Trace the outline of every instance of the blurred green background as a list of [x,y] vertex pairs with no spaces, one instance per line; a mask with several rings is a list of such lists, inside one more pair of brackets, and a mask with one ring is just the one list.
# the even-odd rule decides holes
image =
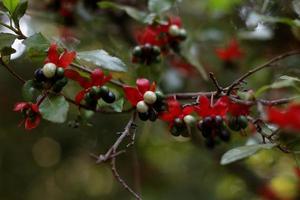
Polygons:
[[[37,129],[29,132],[18,126],[21,116],[12,111],[14,104],[22,100],[21,86],[4,68],[0,68],[0,199],[7,200],[63,200],[134,199],[114,179],[108,166],[104,164],[98,165],[89,157],[89,153],[104,153],[117,138],[116,133],[122,130],[130,116],[126,114],[112,115],[95,115],[91,121],[92,126],[84,126],[74,129],[65,124],[54,124],[43,121]],[[230,148],[244,144],[249,139],[236,133],[230,143],[219,145],[215,150],[207,150],[201,140],[193,141],[183,138],[173,138],[168,132],[167,125],[160,122],[152,123],[139,122],[136,145],[117,159],[117,166],[122,177],[147,200],[200,200],[249,200],[262,199],[257,191],[268,184],[284,199],[299,199],[299,184],[293,172],[296,156],[285,154],[276,150],[262,151],[246,160],[226,166],[218,164],[223,153]],[[189,38],[184,47],[196,55],[207,71],[213,71],[222,85],[226,85],[243,72],[267,59],[284,52],[299,48],[299,27],[273,20],[261,19],[259,15],[271,17],[283,17],[293,20],[299,18],[292,1],[277,0],[182,0],[167,14],[180,16],[187,31]],[[70,34],[79,40],[63,41],[70,47],[79,50],[89,50],[102,48],[123,59],[130,67],[130,73],[115,75],[131,83],[139,73],[145,73],[143,68],[130,63],[130,50],[135,46],[134,32],[143,26],[132,19],[122,12],[97,9],[94,1],[75,1],[73,12],[74,21],[66,21],[59,13],[58,2],[30,0],[28,14],[23,19],[22,26],[26,34],[41,32],[49,39],[55,41],[60,37]],[[174,68],[163,63],[155,67],[162,73],[153,75],[165,92],[206,91],[213,89],[213,85],[202,78],[197,72],[187,77]],[[299,60],[293,57],[281,62],[277,70],[266,70],[251,78],[248,83],[249,88],[256,89],[275,80],[281,74],[299,76]],[[238,39],[244,55],[242,59],[235,61],[235,66],[229,69],[216,56],[215,49],[225,47],[232,38]],[[40,66],[41,62],[29,60],[24,54],[13,61],[12,66],[27,79],[32,78],[34,70]],[[120,0],[115,2],[146,10],[147,1],[140,0]],[[269,98],[280,96],[287,91],[278,91],[266,94]],[[76,118],[76,109],[74,107],[69,117],[70,121]],[[152,69],[146,69],[150,75]]]

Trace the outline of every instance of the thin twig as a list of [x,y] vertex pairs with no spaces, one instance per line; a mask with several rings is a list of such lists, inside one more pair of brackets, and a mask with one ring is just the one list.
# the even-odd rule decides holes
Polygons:
[[[124,130],[120,135],[119,137],[109,150],[103,155],[104,154],[100,154],[99,156],[92,154],[90,155],[95,159],[97,164],[105,162],[110,160],[111,168],[113,174],[117,181],[128,191],[133,195],[136,199],[141,200],[142,198],[128,186],[128,185],[120,176],[116,168],[116,158],[120,153],[117,152],[117,150],[119,146],[124,140],[127,137],[131,135],[131,129],[134,128],[135,130],[136,126],[135,123],[134,123],[136,119],[136,112],[134,112],[131,118],[128,122]],[[122,150],[121,153],[122,153],[126,150]]]
[[211,73],[210,71],[209,76],[216,88],[217,89],[216,96],[222,93],[224,89],[220,86],[216,78],[212,72]]
[[2,57],[0,57],[0,64],[6,68],[11,74],[23,84],[26,82],[23,78],[19,75],[8,65],[4,62]]
[[286,104],[300,97],[294,97],[286,98],[271,100],[262,99],[250,100],[245,100],[239,99],[235,97],[229,96],[230,98],[233,102],[245,105],[252,106],[258,104],[256,103],[260,103],[265,106],[274,106],[279,105]]
[[27,39],[27,38],[20,29],[18,26],[18,28],[14,28],[12,25],[8,25],[2,22],[0,22],[0,26],[1,25],[8,29],[12,31],[16,34],[18,35],[18,39]]
[[265,139],[268,139],[269,142],[277,145],[275,146],[280,150],[285,153],[291,153],[291,150],[290,150],[286,147],[279,143],[273,139],[274,136],[279,134],[279,130],[277,130],[273,131],[270,135],[268,135],[264,133],[260,124],[265,122],[262,121],[264,120],[258,119],[254,120],[254,119],[251,120],[255,127],[257,132],[258,133],[262,136],[264,144],[266,142]]
[[228,95],[230,95],[233,89],[234,88],[244,81],[247,78],[253,74],[265,68],[272,66],[272,64],[287,57],[294,55],[300,54],[300,51],[298,50],[294,51],[293,51],[285,53],[273,58],[265,63],[261,65],[256,67],[253,69],[249,71],[245,74],[239,78],[234,81],[229,87],[228,85],[227,94]]
[[138,200],[142,200],[142,198],[134,191],[130,188],[126,182],[122,179],[117,170],[116,165],[116,157],[113,157],[111,160],[111,169],[114,176],[119,183],[128,191]]

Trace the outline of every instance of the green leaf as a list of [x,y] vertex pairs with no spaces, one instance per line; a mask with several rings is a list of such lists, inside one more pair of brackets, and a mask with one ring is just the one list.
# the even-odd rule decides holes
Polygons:
[[42,56],[45,56],[46,52],[50,45],[50,43],[41,33],[37,33],[35,34],[23,41],[23,43],[26,47],[27,55],[32,58],[38,58]]
[[11,47],[11,46],[14,42],[17,37],[16,35],[8,33],[0,33],[0,50],[1,50],[5,47]]
[[274,147],[276,145],[274,144],[259,144],[257,145],[251,145],[243,146],[232,149],[228,151],[222,156],[221,160],[221,164],[224,165],[246,158],[254,154],[258,151],[264,149],[270,149]]
[[12,15],[12,18],[14,22],[17,26],[19,26],[19,22],[20,18],[24,16],[28,7],[28,1],[23,1],[25,2],[21,2],[20,5],[19,3]]
[[17,37],[18,36],[8,33],[0,33],[0,54],[2,57],[6,56],[10,57],[8,56],[16,52],[12,47],[11,49],[11,46],[14,42]]
[[17,51],[16,50],[10,47],[5,47],[1,49],[0,53],[2,57],[7,56],[11,57],[9,56]]
[[80,52],[77,54],[77,58],[80,60],[82,60],[93,64],[97,66],[98,67],[112,71],[116,71],[123,72],[127,71],[127,67],[119,58],[109,55],[106,51],[102,50],[94,50],[90,51]]
[[276,81],[270,85],[266,85],[259,88],[255,94],[256,97],[260,96],[261,94],[267,90],[272,89],[276,89],[287,88],[289,87],[297,89],[296,82],[300,82],[300,79],[295,77],[287,76],[281,76],[278,81]]
[[293,77],[285,75],[283,76],[281,76],[280,79],[283,80],[289,80],[295,82],[300,82],[300,79],[296,77]]
[[131,17],[136,20],[144,23],[144,19],[146,18],[147,14],[144,12],[138,10],[132,7],[128,6],[120,5],[112,2],[104,1],[98,3],[98,6],[103,9],[111,8],[112,9],[116,9],[124,11]]
[[161,13],[166,11],[169,10],[176,1],[177,0],[149,0],[148,3],[148,9],[152,12],[157,13]]
[[35,83],[33,80],[30,80],[28,81],[23,85],[22,90],[22,95],[25,101],[34,102],[41,93],[37,88],[36,90]]
[[67,118],[67,114],[69,109],[69,104],[63,96],[49,96],[42,102],[39,108],[43,118],[52,122],[57,123],[61,123],[65,122]]
[[14,12],[20,2],[20,0],[4,0],[2,1],[4,6],[10,13],[11,14]]

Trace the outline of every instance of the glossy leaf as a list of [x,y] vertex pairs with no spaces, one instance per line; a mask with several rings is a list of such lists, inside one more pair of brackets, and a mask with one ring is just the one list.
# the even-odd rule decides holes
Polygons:
[[50,44],[50,43],[41,33],[37,33],[35,34],[23,41],[23,44],[26,45],[27,55],[32,58],[41,57],[41,56],[45,56],[48,48],[49,48]]
[[300,82],[300,79],[295,77],[287,76],[281,76],[279,79],[270,85],[265,85],[258,89],[255,95],[255,96],[259,96],[264,92],[270,89],[278,89],[292,87],[292,88],[296,88],[296,82]]
[[37,88],[36,90],[35,84],[33,80],[30,80],[28,81],[23,85],[22,90],[22,95],[24,99],[25,100],[31,102],[35,102],[37,98],[40,94],[40,92]]
[[166,11],[169,10],[176,1],[177,0],[149,0],[148,3],[148,9],[152,12],[157,13],[161,13]]
[[147,15],[147,13],[140,11],[134,8],[129,6],[121,5],[112,2],[104,1],[103,2],[99,2],[98,5],[100,8],[105,9],[109,8],[121,10],[126,12],[129,16],[138,21],[143,22]]
[[0,33],[0,50],[1,50],[5,47],[10,47],[14,42],[17,37],[16,35],[8,33]]
[[14,22],[17,26],[19,25],[19,21],[21,17],[23,17],[26,12],[28,5],[28,1],[23,1],[25,2],[21,2],[20,5],[19,3],[12,15],[12,18]]
[[254,154],[258,151],[264,149],[270,149],[274,147],[276,145],[274,144],[260,144],[256,145],[251,145],[243,146],[232,149],[228,151],[222,156],[221,160],[221,164],[224,165],[229,164],[238,160],[240,160],[248,157]]
[[39,108],[43,118],[49,121],[56,123],[61,123],[65,122],[67,118],[67,114],[69,109],[69,104],[63,96],[49,96],[42,102]]
[[5,8],[12,14],[13,14],[13,13],[17,7],[20,2],[20,0],[2,0],[2,2]]
[[106,51],[102,50],[91,50],[93,51],[78,52],[77,57],[80,60],[88,62],[93,64],[97,66],[98,67],[112,71],[116,71],[123,72],[127,71],[127,67],[119,58],[109,55]]

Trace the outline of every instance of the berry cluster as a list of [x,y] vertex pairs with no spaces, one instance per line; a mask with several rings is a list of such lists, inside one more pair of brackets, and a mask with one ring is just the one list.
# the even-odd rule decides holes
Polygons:
[[143,96],[143,100],[139,101],[136,106],[136,110],[137,108],[139,118],[143,121],[148,121],[146,120],[155,121],[158,117],[158,113],[164,110],[165,104],[163,100],[163,96],[160,92],[146,91]]
[[43,66],[43,67],[36,70],[34,74],[35,80],[37,84],[35,85],[39,86],[39,89],[48,89],[46,90],[52,89],[53,92],[57,93],[61,92],[61,91],[66,84],[68,83],[68,79],[65,77],[64,76],[64,68],[60,67],[58,67],[53,63],[48,63]]
[[230,133],[226,127],[226,126],[223,119],[220,115],[218,115],[214,117],[208,116],[204,118],[204,119],[199,122],[197,126],[200,131],[205,139],[205,143],[208,148],[213,148],[215,145],[217,138],[225,142],[228,142],[230,139]]
[[151,65],[151,64],[160,62],[161,58],[160,56],[161,52],[160,47],[146,43],[147,44],[137,46],[133,49],[133,53],[132,62],[135,63],[141,63],[147,65]]
[[231,130],[236,131],[240,131],[247,128],[248,124],[248,121],[246,116],[240,115],[242,116],[235,116],[230,119],[228,125]]
[[140,63],[150,65],[154,63],[159,62],[162,55],[167,55],[171,48],[174,52],[180,52],[180,43],[187,38],[187,34],[185,28],[181,28],[182,24],[180,18],[173,17],[168,19],[165,23],[159,24],[156,23],[148,26],[141,32],[137,34],[137,41],[139,45],[134,48],[132,61],[135,63]]
[[100,86],[92,86],[89,91],[85,94],[84,99],[87,105],[91,107],[96,108],[97,104],[99,99],[101,99],[107,103],[113,103],[116,99],[116,97],[114,93],[110,91],[108,87],[106,86],[98,87]]
[[74,70],[70,69],[66,70],[65,75],[66,76],[70,79],[77,82],[82,88],[83,86],[83,90],[79,91],[76,96],[74,101],[78,104],[80,104],[82,100],[85,100],[86,105],[90,107],[95,109],[97,107],[98,101],[98,100],[102,99],[107,103],[112,103],[116,100],[116,96],[115,95],[105,84],[110,81],[112,77],[111,74],[107,75],[105,75],[103,71],[101,69],[97,68],[91,72],[91,73],[89,78],[83,77],[82,77],[80,73]]
[[187,33],[185,29],[184,28],[180,28],[178,25],[174,24],[175,25],[171,25],[168,30],[169,40],[169,46],[176,52],[178,52],[180,50],[179,46],[181,42],[185,40],[187,37]]
[[170,133],[174,136],[180,136],[180,135],[184,137],[189,137],[190,135],[188,130],[189,126],[193,125],[195,123],[196,119],[191,115],[187,115],[183,117],[183,119],[179,118],[181,117],[176,117],[173,121],[173,125],[170,130]]

